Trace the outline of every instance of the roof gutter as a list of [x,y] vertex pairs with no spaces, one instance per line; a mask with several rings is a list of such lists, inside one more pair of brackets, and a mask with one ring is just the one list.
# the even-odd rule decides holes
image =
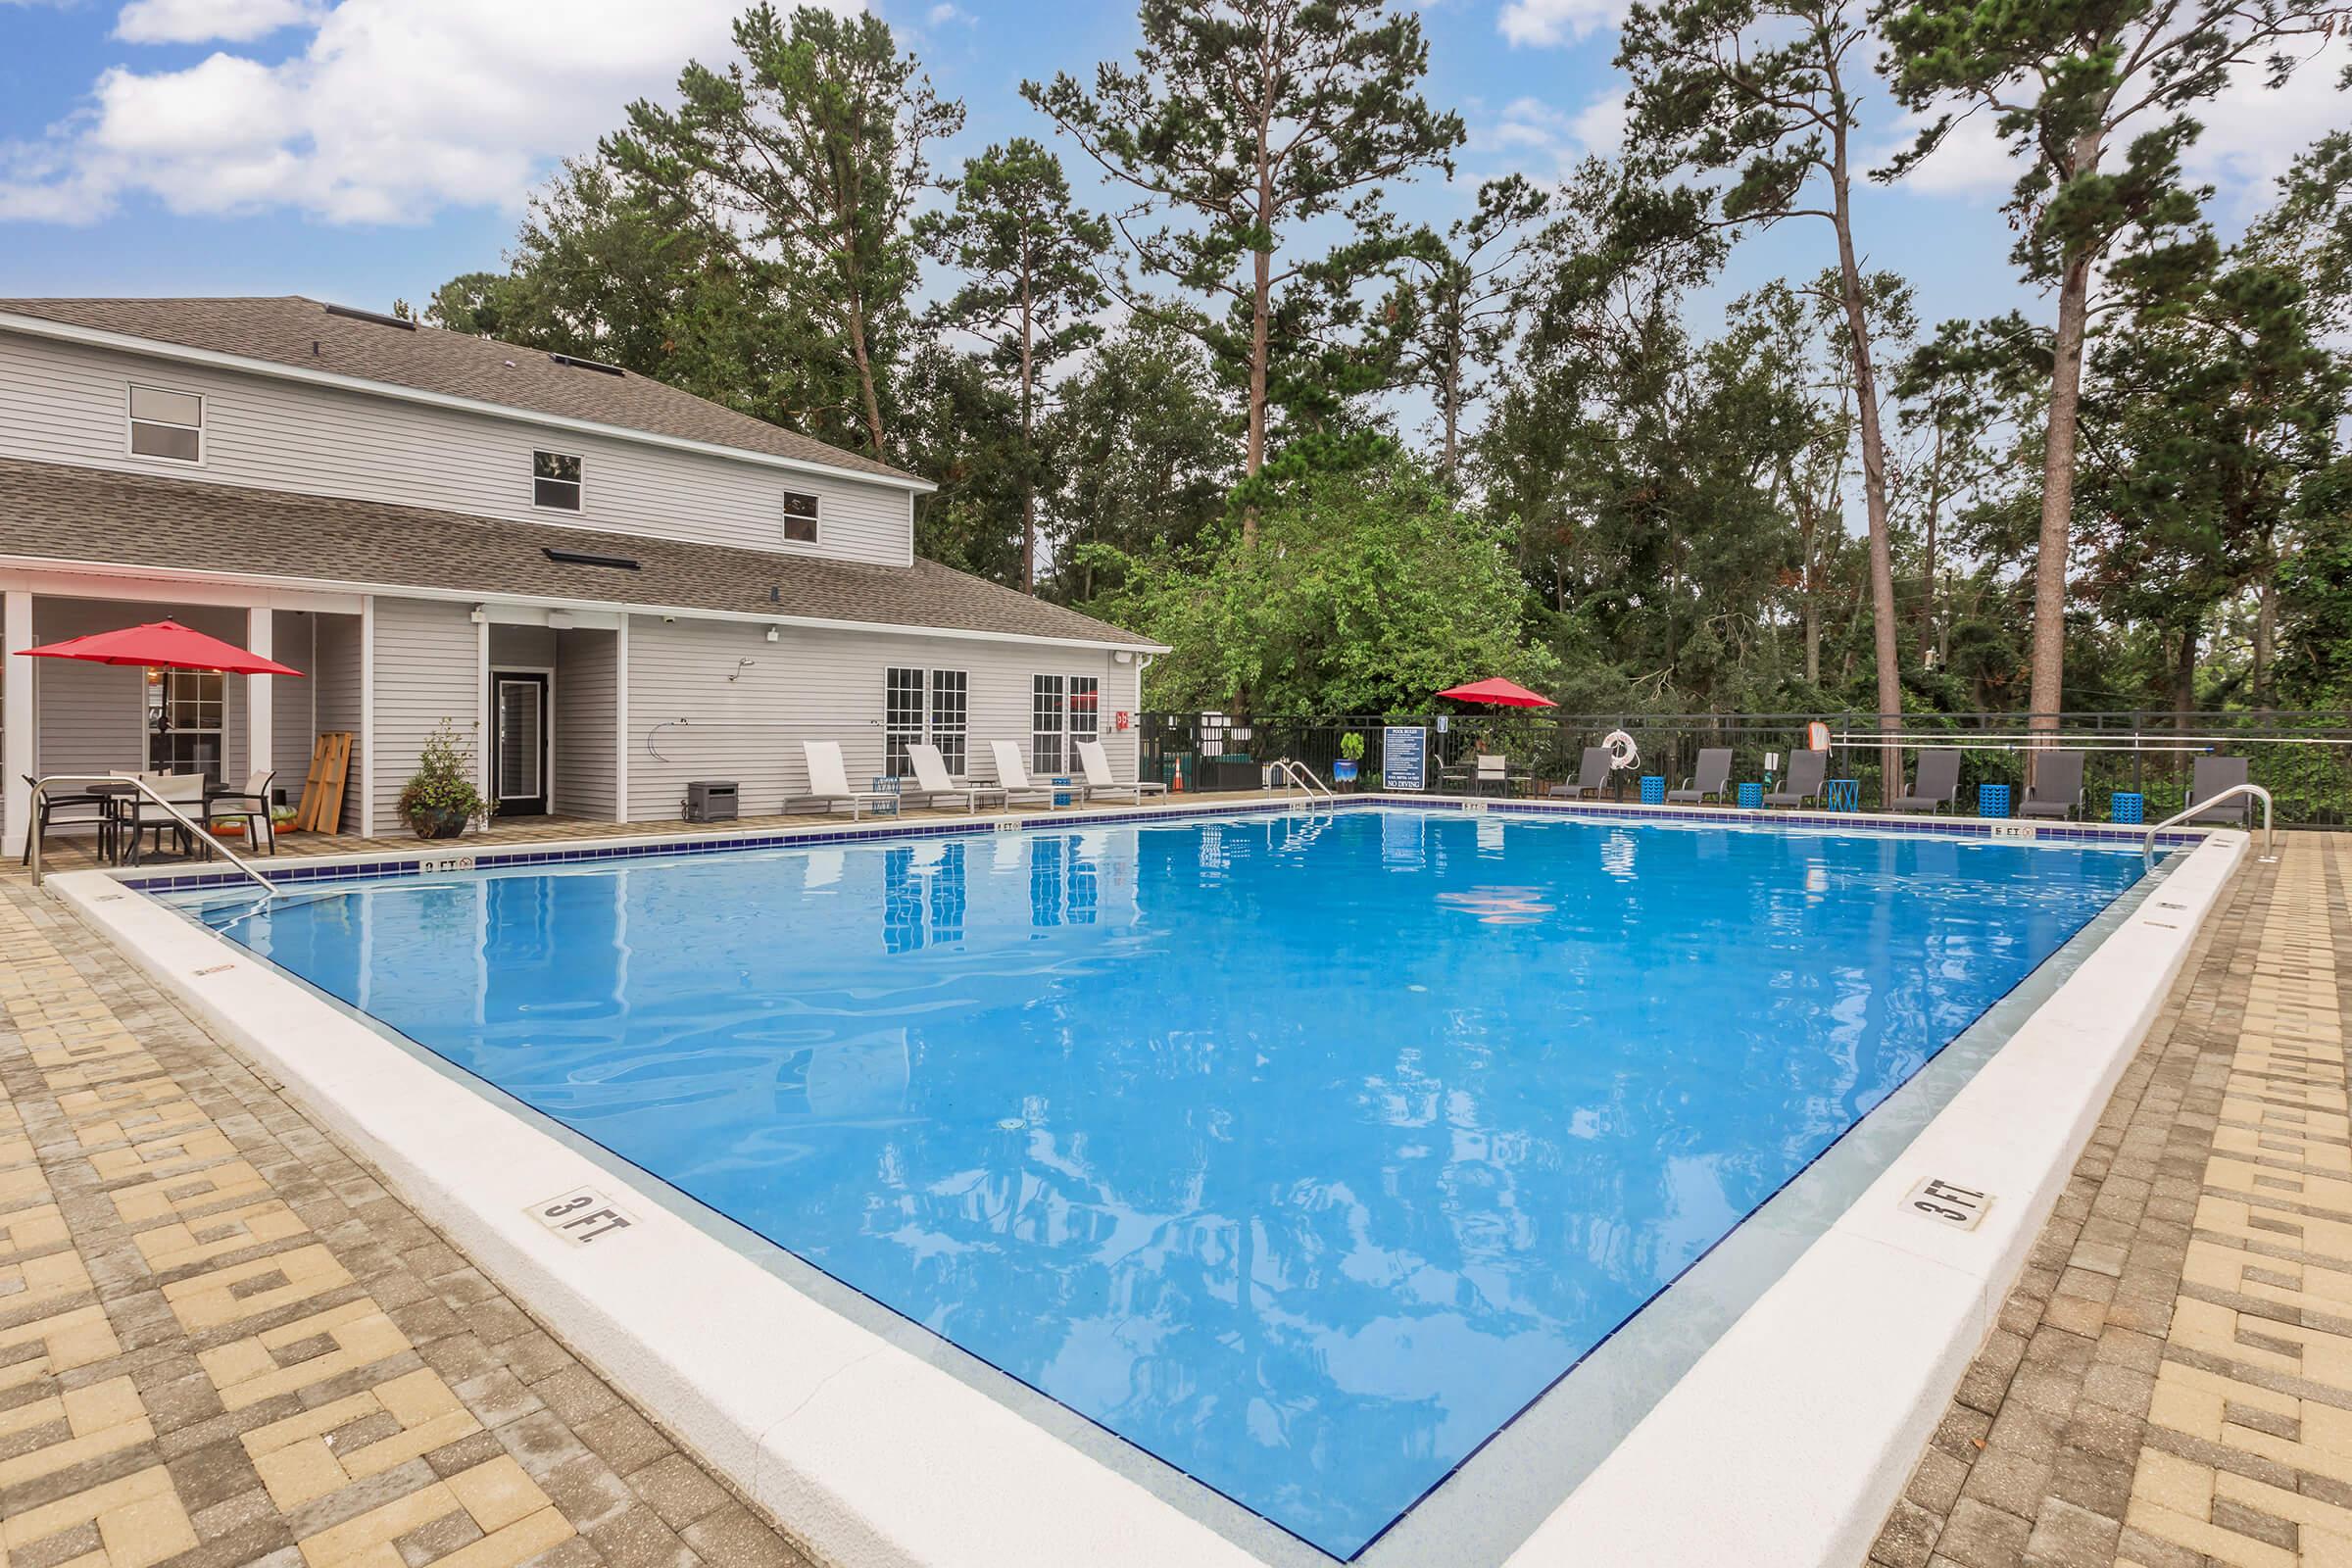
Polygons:
[[937,484],[910,475],[885,474],[578,418],[319,369],[309,368],[0,311],[0,330],[8,332],[360,394],[787,470],[854,480],[919,494],[935,492]]
[[1171,651],[1165,646],[1139,639],[1061,638],[1035,634],[823,617],[777,612],[740,612],[486,590],[443,588],[348,580],[16,556],[0,556],[0,572],[8,569],[151,581],[200,583],[253,588],[380,596],[466,604],[496,604],[547,610],[601,612],[751,624],[1126,652],[1154,656]]

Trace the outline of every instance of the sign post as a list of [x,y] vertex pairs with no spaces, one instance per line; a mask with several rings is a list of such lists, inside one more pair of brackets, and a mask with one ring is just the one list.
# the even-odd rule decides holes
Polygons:
[[1422,791],[1426,789],[1427,731],[1421,726],[1385,726],[1382,764],[1382,786],[1386,791]]

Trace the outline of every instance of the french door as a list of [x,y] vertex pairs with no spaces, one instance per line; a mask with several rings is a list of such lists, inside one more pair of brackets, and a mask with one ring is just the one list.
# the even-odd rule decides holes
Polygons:
[[549,733],[549,677],[541,672],[496,671],[493,677],[494,733],[492,759],[493,805],[496,815],[544,815],[549,808],[550,738]]

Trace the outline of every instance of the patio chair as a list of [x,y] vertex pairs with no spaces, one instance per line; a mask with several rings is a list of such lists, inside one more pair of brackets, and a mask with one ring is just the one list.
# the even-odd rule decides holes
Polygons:
[[1510,780],[1506,757],[1502,755],[1479,754],[1475,762],[1476,771],[1472,783],[1472,794],[1485,794],[1491,785],[1496,793],[1506,796],[1510,793]]
[[865,806],[884,802],[897,803],[900,798],[896,792],[850,789],[840,744],[832,741],[804,741],[803,746],[809,777],[809,791],[805,795],[787,798],[784,806],[822,804],[829,814],[834,807],[845,802],[852,807],[854,820],[859,818]]
[[271,814],[270,789],[275,769],[257,768],[250,771],[242,791],[221,787],[208,788],[202,797],[203,822],[208,831],[217,831],[216,824],[242,821],[248,842],[272,857],[275,850],[274,820]]
[[1704,748],[1699,752],[1695,770],[1683,787],[1667,791],[1666,798],[1669,803],[1703,804],[1711,794],[1720,801],[1729,790],[1733,751],[1727,748]]
[[914,788],[908,789],[902,783],[901,799],[920,798],[923,805],[934,806],[942,799],[960,801],[969,812],[976,812],[982,798],[1004,799],[1004,791],[997,786],[958,783],[946,768],[943,754],[934,743],[909,743],[907,756],[915,770]]
[[1614,768],[1613,757],[1605,747],[1588,747],[1583,750],[1578,779],[1574,782],[1553,785],[1547,793],[1553,798],[1576,799],[1597,795],[1608,783]]
[[208,780],[202,772],[165,773],[116,770],[113,776],[142,780],[164,804],[142,792],[134,792],[119,801],[117,835],[119,852],[127,864],[136,865],[142,861],[144,836],[153,833],[158,854],[162,852],[164,833],[172,833],[176,851],[182,857],[192,856],[196,847],[186,823],[200,816]]
[[1132,783],[1116,780],[1103,744],[1098,740],[1086,740],[1079,743],[1077,748],[1085,779],[1086,794],[1090,800],[1096,795],[1131,795],[1139,805],[1149,795],[1166,793],[1167,787],[1163,782],[1139,780]]
[[2020,817],[2066,818],[2081,808],[2084,795],[2082,780],[2085,754],[2080,751],[2050,749],[2033,754],[2033,779],[2017,810]]
[[1959,788],[1958,777],[1962,758],[1956,748],[1920,748],[1911,792],[1886,803],[1886,810],[1936,812],[1956,804]]
[[1008,805],[1015,801],[1041,801],[1050,807],[1054,804],[1055,789],[1036,785],[1029,779],[1019,747],[1010,741],[997,740],[990,743],[998,776],[998,783]]
[[[112,815],[110,798],[104,795],[80,790],[48,793],[42,797],[21,857],[21,864],[29,864],[35,838],[45,839],[53,825],[64,827],[94,826],[98,829],[100,858],[112,858]],[[31,774],[23,774],[28,790],[37,782]]]
[[[2191,782],[2185,806],[2195,807],[2230,789],[2248,783],[2248,760],[2243,758],[2205,756],[2194,759]],[[2252,796],[2240,796],[2220,804],[2188,819],[2192,822],[2222,822],[2251,828],[2256,801]]]
[[1788,770],[1780,789],[1763,793],[1762,804],[1766,807],[1782,807],[1798,808],[1821,795],[1830,754],[1823,751],[1803,751],[1790,754]]

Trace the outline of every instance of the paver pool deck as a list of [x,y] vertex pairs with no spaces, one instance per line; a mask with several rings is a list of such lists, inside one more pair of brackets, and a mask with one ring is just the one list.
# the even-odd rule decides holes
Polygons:
[[[506,1568],[510,1565],[801,1565],[795,1549],[564,1348],[263,1077],[194,1023],[76,919],[20,877],[0,879],[0,1568]],[[1870,1556],[1880,1568],[1998,1568],[2012,1564],[2352,1564],[2352,1142],[2337,968],[2352,965],[2352,834],[2288,837],[2276,865],[2247,861],[2207,926],[2161,1021],[2127,1073],[2016,1291]]]

